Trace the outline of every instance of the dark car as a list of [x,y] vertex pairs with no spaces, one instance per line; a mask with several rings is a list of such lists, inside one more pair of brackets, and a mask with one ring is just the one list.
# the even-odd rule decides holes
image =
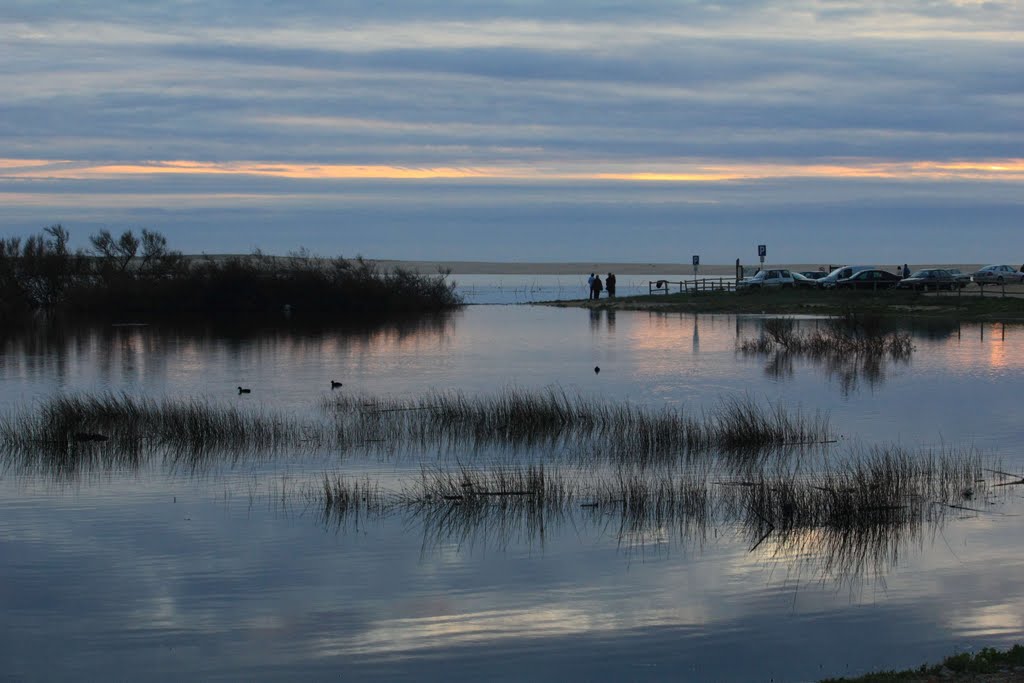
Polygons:
[[807,277],[803,273],[795,272],[791,272],[791,275],[794,281],[793,285],[797,288],[817,288],[818,286],[816,279]]
[[921,290],[922,291],[946,289],[950,290],[960,287],[957,278],[948,271],[943,269],[923,269],[914,272],[909,277],[901,279],[897,286],[901,289]]
[[835,285],[837,289],[864,289],[869,290],[890,289],[896,286],[900,280],[899,276],[884,270],[871,269],[860,271],[848,278],[838,280]]
[[960,269],[955,268],[947,269],[950,274],[959,288],[963,288],[971,283],[971,274],[967,273],[963,273]]

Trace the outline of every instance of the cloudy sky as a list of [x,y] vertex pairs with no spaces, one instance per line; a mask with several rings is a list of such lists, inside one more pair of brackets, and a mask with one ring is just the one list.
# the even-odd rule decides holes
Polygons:
[[59,221],[80,245],[95,229],[153,228],[185,252],[285,252],[303,246],[320,254],[415,259],[687,261],[696,253],[707,263],[755,259],[758,242],[781,262],[1021,262],[1024,252],[1024,3],[1013,1],[933,0],[784,0],[582,2],[410,0],[381,3],[310,0],[302,2],[165,0],[159,3],[0,0],[0,235],[25,235]]

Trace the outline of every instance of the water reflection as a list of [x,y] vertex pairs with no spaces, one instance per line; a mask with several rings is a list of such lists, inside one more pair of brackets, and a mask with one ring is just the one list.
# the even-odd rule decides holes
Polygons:
[[[697,680],[810,680],[867,668],[912,666],[969,646],[1000,645],[1019,631],[1023,530],[1009,514],[1020,510],[1018,486],[999,487],[1000,499],[981,490],[921,494],[905,507],[844,525],[805,512],[781,494],[797,466],[805,482],[849,495],[814,478],[821,459],[800,448],[758,458],[712,453],[647,462],[648,497],[618,492],[632,481],[616,459],[573,458],[562,444],[504,449],[479,441],[394,447],[353,436],[348,448],[291,446],[276,452],[247,447],[195,453],[124,449],[86,442],[50,459],[7,454],[0,482],[0,595],[5,633],[0,658],[15,679],[116,679],[126,671],[156,671],[169,679],[264,678],[480,679],[499,657],[512,678],[656,678],[681,674]],[[67,392],[191,399],[310,420],[323,418],[320,400],[341,395],[399,397],[458,389],[477,397],[511,385],[530,390],[552,387],[637,408],[679,407],[699,416],[734,395],[829,415],[838,439],[920,446],[976,446],[1008,473],[1024,471],[1017,405],[1024,378],[1019,326],[967,325],[957,328],[907,323],[917,349],[908,362],[887,362],[877,383],[859,368],[848,391],[838,391],[842,371],[806,358],[779,358],[776,373],[764,372],[769,359],[736,353],[736,340],[757,332],[761,317],[606,312],[593,324],[588,310],[472,306],[442,324],[370,330],[294,326],[181,328],[170,326],[0,331],[0,404],[6,409],[34,406]],[[414,506],[401,492],[418,490],[424,469],[532,465],[564,471],[574,494],[563,504],[509,495]],[[321,488],[325,472],[367,484],[366,497],[385,500],[381,507],[340,516],[302,487]],[[676,504],[658,503],[657,479],[674,466]],[[697,486],[678,487],[684,468],[700,468]],[[238,384],[254,387],[253,395],[237,396]],[[884,589],[860,600],[873,581]],[[769,486],[751,495],[761,475]],[[66,656],[51,657],[55,641]]]
[[[172,386],[203,391],[212,371],[225,377],[224,387],[282,373],[277,381],[303,366],[322,365],[325,359],[364,358],[413,353],[425,348],[449,351],[456,343],[457,327],[461,312],[373,325],[315,324],[278,318],[268,319],[220,320],[201,324],[191,323],[70,325],[59,321],[40,321],[36,324],[0,330],[0,379],[15,380],[49,390],[75,388],[93,390],[134,388],[163,391]],[[317,381],[326,386],[333,377],[320,376]]]
[[894,364],[908,364],[914,351],[911,335],[889,321],[881,319],[868,319],[849,316],[837,319],[806,321],[783,317],[772,317],[761,320],[757,336],[736,339],[739,351],[748,356],[766,356],[765,373],[775,379],[788,379],[794,376],[796,359],[805,360],[823,368],[827,377],[838,381],[844,397],[857,389],[862,380],[873,390],[885,381],[887,366]]
[[[723,513],[721,501],[695,508],[690,514],[668,513],[664,510],[630,510],[624,505],[554,504],[511,498],[485,505],[446,504],[388,509],[387,514],[400,515],[407,530],[421,533],[421,553],[437,553],[454,546],[473,552],[504,551],[511,547],[527,546],[543,551],[549,536],[558,539],[567,528],[582,536],[611,537],[625,557],[654,552],[668,553],[674,545],[699,553],[710,538],[737,532],[748,540],[748,553],[759,562],[770,562],[782,568],[790,578],[810,583],[826,582],[855,591],[866,582],[881,578],[899,566],[903,553],[924,553],[923,539],[927,536],[933,544],[948,520],[962,518],[962,511],[951,515],[948,505],[930,504],[911,515],[880,514],[861,523],[841,526],[809,526],[771,527],[749,514],[738,520]],[[333,532],[344,530],[354,532],[376,518],[372,512],[352,510],[352,517],[338,514],[337,510],[323,509],[320,516],[322,525]]]

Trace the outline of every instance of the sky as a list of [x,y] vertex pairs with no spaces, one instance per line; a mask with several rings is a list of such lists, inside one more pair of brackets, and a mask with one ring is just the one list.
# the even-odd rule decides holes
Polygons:
[[285,253],[301,248],[326,256],[439,260],[687,262],[696,253],[703,263],[755,262],[758,244],[768,245],[769,261],[792,263],[1021,263],[1024,252],[1024,2],[958,0],[781,0],[584,2],[409,0],[387,2],[229,0],[140,2],[0,0],[0,236],[24,236],[60,222],[80,247],[98,230],[157,229],[185,253]]

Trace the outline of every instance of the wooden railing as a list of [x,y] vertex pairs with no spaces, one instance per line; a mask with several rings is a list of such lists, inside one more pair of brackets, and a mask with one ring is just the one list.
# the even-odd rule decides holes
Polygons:
[[662,293],[669,294],[671,290],[681,293],[688,293],[718,291],[734,291],[736,287],[736,279],[731,277],[719,277],[715,278],[703,278],[691,280],[677,281],[661,280],[649,281],[649,294]]

